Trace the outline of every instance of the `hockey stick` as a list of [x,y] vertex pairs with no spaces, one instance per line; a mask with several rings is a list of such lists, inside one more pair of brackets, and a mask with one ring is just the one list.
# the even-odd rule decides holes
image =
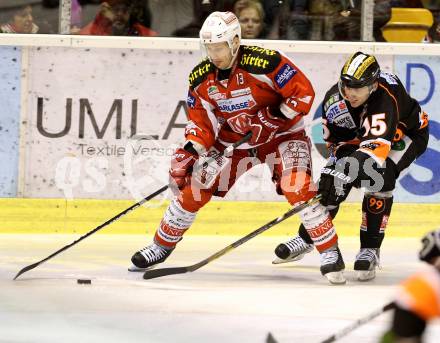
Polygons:
[[151,279],[169,275],[181,274],[194,271],[200,268],[218,258],[224,255],[231,250],[243,244],[249,240],[262,233],[277,224],[298,213],[310,205],[319,201],[322,195],[317,195],[304,203],[292,208],[281,216],[276,218],[240,239],[205,259],[195,264],[184,267],[176,267],[147,270],[144,274],[143,279]]
[[359,319],[338,332],[334,334],[328,338],[322,341],[321,343],[329,343],[334,342],[339,339],[348,334],[359,327],[360,326],[372,320],[383,313],[389,310],[394,308],[395,306],[394,302],[392,302],[385,305],[379,309],[362,318]]
[[[169,185],[165,185],[159,189],[123,211],[113,217],[107,221],[71,243],[58,250],[52,254],[45,258],[35,263],[25,267],[19,271],[13,280],[15,280],[21,275],[26,272],[35,268],[46,261],[54,257],[60,253],[66,250],[75,245],[84,239],[98,231],[117,220],[124,216],[128,213],[134,210],[153,198],[162,193],[169,188]],[[252,135],[250,131],[249,133],[242,138],[238,141],[231,145],[226,148],[223,152],[211,157],[205,161],[203,165],[208,164],[217,158],[221,156],[226,155],[230,153],[237,147],[249,140]]]

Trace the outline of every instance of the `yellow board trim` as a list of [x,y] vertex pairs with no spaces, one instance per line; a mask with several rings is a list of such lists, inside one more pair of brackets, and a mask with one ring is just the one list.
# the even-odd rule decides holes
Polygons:
[[[75,200],[53,199],[15,199],[0,199],[0,215],[2,219],[0,229],[0,233],[74,233],[85,234],[135,203],[133,201],[125,200]],[[289,209],[289,204],[282,202],[258,202],[212,201],[200,211],[194,224],[187,234],[202,235],[245,235],[282,214]],[[401,237],[420,237],[425,233],[438,227],[440,220],[440,204],[417,204],[395,203],[386,232],[386,236]],[[107,234],[154,234],[156,228],[162,217],[167,205],[152,201],[148,207],[141,207],[129,213],[100,231]],[[339,236],[358,236],[361,219],[361,207],[359,203],[343,203],[335,223]],[[299,216],[295,216],[267,231],[265,235],[283,235],[290,236],[296,233],[299,223]]]

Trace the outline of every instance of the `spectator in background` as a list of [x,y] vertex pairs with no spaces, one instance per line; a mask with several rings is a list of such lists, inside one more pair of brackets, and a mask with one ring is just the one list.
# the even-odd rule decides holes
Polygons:
[[142,25],[139,21],[133,1],[127,0],[110,0],[102,2],[100,11],[92,22],[78,32],[79,34],[88,35],[101,35],[105,36],[109,35],[122,36],[157,36],[156,32]]
[[24,7],[21,7],[14,12],[13,12],[12,16],[8,22],[0,26],[0,31],[3,33],[20,33],[25,34],[34,33],[38,33],[39,27],[34,23],[32,13],[32,6],[28,5]]
[[434,22],[431,28],[429,29],[426,41],[430,43],[440,43],[440,2],[438,6],[435,6],[438,8],[429,8],[433,14],[434,20]]
[[179,37],[188,37],[199,38],[199,32],[205,19],[213,12],[218,11],[224,11],[225,9],[230,7],[228,1],[222,0],[193,0],[193,18],[190,23],[184,26],[175,30],[172,35]]
[[257,0],[240,0],[236,2],[234,7],[234,11],[238,18],[240,23],[241,28],[242,38],[248,39],[263,38],[264,34],[263,32],[264,28],[264,12],[262,4]]

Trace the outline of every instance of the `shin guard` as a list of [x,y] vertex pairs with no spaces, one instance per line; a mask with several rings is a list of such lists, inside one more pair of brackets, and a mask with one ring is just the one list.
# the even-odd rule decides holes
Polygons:
[[303,225],[318,251],[321,252],[335,245],[338,239],[335,228],[332,222],[332,219],[328,211],[324,206],[319,203],[317,203],[310,206],[301,212],[300,215]]
[[167,209],[161,222],[156,232],[154,239],[155,243],[167,249],[173,249],[176,245],[181,239],[186,230],[190,227],[195,219],[197,213],[190,212],[184,209],[183,208],[178,200],[174,198],[171,202]]
[[385,230],[387,225],[393,202],[393,198],[391,192],[382,192],[378,193],[365,193],[362,205],[362,222],[360,228],[360,236],[361,248],[380,248],[385,234]]

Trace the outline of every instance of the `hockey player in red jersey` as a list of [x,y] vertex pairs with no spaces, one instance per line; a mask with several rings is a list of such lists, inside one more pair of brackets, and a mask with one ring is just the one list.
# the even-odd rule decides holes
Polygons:
[[[375,57],[358,51],[350,57],[342,68],[339,81],[326,93],[323,103],[323,113],[322,117],[323,135],[329,149],[330,157],[326,166],[321,172],[319,191],[322,195],[321,203],[326,206],[334,218],[339,208],[339,204],[346,199],[352,187],[364,187],[365,191],[362,206],[362,220],[360,228],[360,249],[354,264],[358,280],[363,281],[372,280],[375,276],[375,270],[379,263],[380,248],[385,235],[385,231],[393,202],[393,192],[397,179],[402,171],[426,150],[429,136],[427,114],[422,111],[418,102],[409,95],[396,75],[382,72]],[[306,253],[311,251],[313,241],[301,225],[299,235],[280,245],[274,250],[277,258],[274,263],[286,262],[299,259]]]
[[[224,197],[239,177],[257,163],[264,163],[269,166],[278,193],[284,195],[291,205],[302,203],[316,195],[317,188],[313,183],[311,172],[310,140],[305,134],[303,117],[308,114],[314,99],[314,93],[311,83],[293,62],[280,52],[253,46],[240,45],[241,34],[239,21],[232,12],[214,12],[205,21],[200,32],[201,45],[207,57],[190,72],[187,101],[190,119],[185,130],[185,143],[175,151],[169,172],[171,181],[178,189],[176,196],[171,202],[157,230],[152,244],[135,253],[132,258],[133,266],[131,270],[144,270],[166,260],[195,219],[197,212],[214,196]],[[328,211],[322,204],[316,203],[300,213],[301,220],[321,256],[321,272],[332,283],[346,283],[343,275],[344,265],[337,243],[337,235]],[[252,131],[252,138],[246,143],[241,145],[228,157],[221,157],[201,170],[195,166],[207,153],[220,152],[244,136]]]

